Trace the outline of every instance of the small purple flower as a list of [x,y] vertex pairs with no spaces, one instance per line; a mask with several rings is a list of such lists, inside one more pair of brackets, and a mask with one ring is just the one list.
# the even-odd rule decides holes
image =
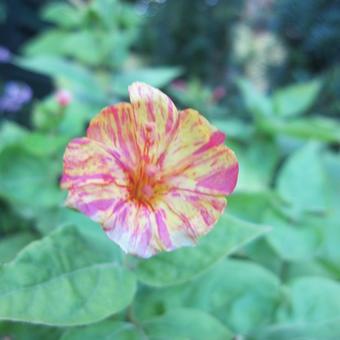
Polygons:
[[27,84],[11,81],[5,84],[3,93],[0,97],[0,110],[5,111],[11,112],[15,112],[21,109],[23,105],[30,101],[32,97],[32,90]]
[[5,63],[10,61],[11,59],[12,54],[11,53],[6,47],[2,46],[0,46],[0,63]]

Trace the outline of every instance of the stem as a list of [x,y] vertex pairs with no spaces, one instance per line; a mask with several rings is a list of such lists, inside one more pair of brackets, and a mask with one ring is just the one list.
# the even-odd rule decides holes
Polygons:
[[280,273],[280,277],[282,282],[286,282],[287,280],[288,271],[289,263],[287,261],[283,261],[281,267]]
[[142,336],[142,340],[149,340],[149,338],[145,332],[141,324],[135,317],[133,313],[133,311],[132,304],[128,306],[127,312],[126,319],[136,327],[140,332]]

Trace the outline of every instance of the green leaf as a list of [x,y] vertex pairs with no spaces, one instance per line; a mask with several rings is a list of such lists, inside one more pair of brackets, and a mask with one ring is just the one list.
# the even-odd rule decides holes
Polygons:
[[40,241],[34,242],[24,249],[13,261],[2,266],[0,270],[0,319],[4,319],[63,326],[78,325],[90,323],[98,321],[125,308],[132,301],[136,287],[135,276],[125,268],[119,265],[120,252],[104,234],[99,228],[92,230],[82,230],[73,226],[66,226],[57,230]]
[[181,307],[193,307],[212,314],[237,334],[246,334],[269,324],[280,299],[280,282],[272,273],[249,261],[233,260],[228,259],[218,263],[203,275],[188,283],[161,289],[142,290],[134,303],[137,318],[149,319],[160,313]]
[[62,333],[62,329],[45,326],[28,324],[27,323],[9,322],[5,322],[1,321],[0,324],[0,339],[5,340],[22,340],[20,339],[27,340],[59,340]]
[[118,95],[126,97],[127,95],[127,90],[128,86],[132,83],[136,81],[144,82],[158,88],[161,88],[170,83],[174,79],[178,77],[182,72],[180,68],[172,67],[155,67],[151,68],[146,68],[126,71],[122,73],[115,75],[113,79],[112,86],[113,92]]
[[42,13],[42,17],[47,21],[57,24],[59,26],[67,28],[72,28],[77,26],[81,23],[83,15],[82,8],[80,7],[76,8],[67,3],[52,2],[47,5],[44,9]]
[[314,117],[290,119],[270,118],[261,120],[260,128],[270,135],[276,136],[281,134],[300,139],[307,140],[314,140],[328,142],[340,142],[340,124],[336,120],[324,117],[312,116]]
[[238,219],[227,214],[224,214],[213,230],[205,237],[201,239],[196,247],[188,248],[183,248],[170,253],[163,253],[146,260],[138,262],[136,272],[140,281],[152,286],[166,286],[181,283],[190,280],[206,270],[219,260],[238,249],[246,243],[258,237],[269,229],[252,224]]
[[58,86],[69,90],[74,94],[85,100],[93,102],[105,103],[107,99],[100,84],[95,76],[87,69],[76,63],[54,56],[35,56],[37,57],[23,58],[17,58],[18,64],[28,69],[48,75],[56,79]]
[[274,92],[273,99],[274,109],[278,115],[283,117],[299,115],[304,113],[309,109],[316,99],[320,91],[321,86],[321,82],[319,80],[316,80],[305,83],[291,85],[282,89],[280,89]]
[[310,323],[310,324],[332,320],[340,318],[340,284],[333,280],[321,277],[306,277],[302,278],[296,279],[289,284],[288,297],[288,301],[282,305],[278,312],[278,320],[281,322],[291,322]]
[[221,340],[228,340],[233,338],[231,333],[217,320],[210,315],[203,312],[203,311],[191,309],[179,309],[170,311],[163,315],[147,322],[143,323],[142,326],[145,332],[150,339],[175,340],[185,339],[196,340],[204,340],[208,339]]
[[79,328],[72,328],[65,332],[61,338],[61,340],[85,340],[104,339],[135,340],[139,340],[143,339],[141,331],[136,328],[133,324],[125,322],[108,320],[92,325]]
[[324,212],[327,206],[326,197],[326,182],[325,171],[321,159],[322,150],[319,145],[312,143],[308,143],[291,155],[281,169],[279,175],[276,187],[281,198],[290,205],[291,210],[296,213],[299,213],[303,211],[316,212]]
[[322,339],[327,340],[335,340],[340,338],[340,319],[323,322],[318,322],[310,324],[306,323],[300,323],[286,324],[276,325],[269,327],[260,333],[255,335],[252,339],[261,340],[318,340]]
[[25,150],[31,154],[37,156],[46,156],[55,155],[59,152],[64,149],[66,145],[68,140],[68,136],[58,135],[50,135],[44,134],[37,132],[32,132],[34,133],[27,134],[21,141],[19,145]]
[[57,29],[53,29],[42,33],[35,38],[29,41],[29,42],[24,48],[24,54],[31,57],[42,55],[62,55],[64,51],[64,39],[68,37],[68,33]]
[[0,196],[12,203],[15,208],[25,215],[31,215],[32,212],[43,207],[49,207],[60,203],[64,195],[59,189],[57,183],[57,178],[60,169],[56,164],[47,158],[40,158],[31,154],[17,146],[9,146],[0,155]]
[[21,232],[13,235],[8,236],[1,238],[0,236],[0,263],[4,263],[9,261],[25,246],[36,239],[36,237],[30,232]]
[[228,198],[228,211],[233,215],[250,222],[256,223],[260,223],[263,221],[263,217],[267,210],[268,210],[275,199],[274,195],[270,192],[237,192]]
[[264,94],[259,91],[252,83],[245,79],[239,79],[236,83],[240,91],[246,106],[250,113],[256,117],[267,117],[273,115],[273,110],[271,100]]
[[[227,141],[227,145],[234,151],[239,162],[240,167],[236,192],[260,192],[267,191],[272,180],[273,173],[279,160],[279,150],[276,144],[270,139],[261,138],[260,136],[254,136],[255,143],[251,140],[246,144],[240,143],[236,143],[231,140]],[[261,161],[261,166],[259,166],[259,158]]]
[[17,143],[22,140],[23,137],[27,135],[28,131],[20,126],[12,122],[6,121],[0,126],[0,152],[4,149],[9,145]]
[[101,34],[96,34],[97,32],[83,30],[68,34],[63,43],[65,55],[69,56],[79,61],[93,66],[101,63],[105,56],[105,51],[110,38],[112,38],[107,33]]
[[227,142],[228,142],[228,138],[231,138],[237,140],[247,141],[252,138],[252,137],[254,133],[254,126],[243,121],[238,119],[227,119],[229,120],[223,119],[216,119],[210,122],[220,130],[226,134],[227,138]]
[[327,179],[327,201],[330,207],[327,216],[325,216],[324,221],[323,229],[324,245],[321,254],[322,258],[337,277],[340,277],[340,234],[339,230],[340,220],[339,199],[340,195],[340,153],[334,153],[328,152],[323,155],[323,159],[325,163]]
[[324,218],[313,218],[305,216],[301,221],[297,222],[284,217],[273,211],[268,211],[264,219],[265,223],[273,227],[271,232],[266,237],[269,242],[282,259],[289,261],[301,261],[311,259],[315,257],[319,254],[323,242],[321,230],[324,226]]
[[278,276],[280,276],[282,272],[282,259],[278,255],[269,242],[267,238],[260,238],[251,243],[246,246],[244,250],[244,254],[250,259],[256,263],[260,265],[274,273]]
[[109,320],[97,324],[79,328],[72,328],[63,335],[62,340],[79,340],[106,339],[133,340],[147,339],[154,340],[183,340],[181,339],[200,340],[212,339],[217,340],[225,340],[232,339],[231,333],[217,320],[210,315],[199,310],[189,309],[176,309],[152,320],[138,324],[138,329],[134,324]]

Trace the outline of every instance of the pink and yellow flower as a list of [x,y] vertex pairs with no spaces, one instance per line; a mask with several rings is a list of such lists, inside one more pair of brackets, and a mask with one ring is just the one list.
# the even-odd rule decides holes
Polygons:
[[73,139],[67,147],[64,157],[64,170],[61,184],[63,188],[68,190],[66,205],[82,212],[101,225],[109,238],[118,244],[125,252],[135,254],[142,257],[149,257],[160,251],[170,251],[183,246],[194,245],[199,237],[211,230],[226,206],[225,196],[230,194],[235,188],[238,174],[238,163],[233,151],[224,145],[225,135],[212,126],[208,121],[195,110],[189,109],[178,111],[174,104],[164,93],[144,83],[134,83],[129,88],[131,103],[121,103],[105,108],[90,122],[86,137]]

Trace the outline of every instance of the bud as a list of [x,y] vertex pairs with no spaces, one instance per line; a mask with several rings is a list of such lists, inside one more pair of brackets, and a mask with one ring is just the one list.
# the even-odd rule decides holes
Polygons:
[[225,98],[226,92],[226,91],[224,87],[222,86],[217,86],[213,91],[212,96],[213,102],[219,102],[224,96]]
[[67,91],[68,90],[60,89],[56,94],[56,99],[59,105],[63,107],[65,107],[69,105],[72,100],[72,96],[71,92]]

